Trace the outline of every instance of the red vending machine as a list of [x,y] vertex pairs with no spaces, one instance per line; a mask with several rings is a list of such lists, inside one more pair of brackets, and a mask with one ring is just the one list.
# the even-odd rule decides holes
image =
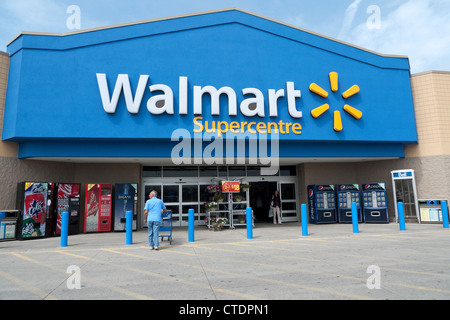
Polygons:
[[112,193],[112,184],[108,183],[90,183],[86,185],[85,210],[85,215],[84,232],[104,232],[111,231]]
[[53,235],[61,235],[62,212],[69,212],[69,235],[78,234],[79,232],[80,208],[80,198],[81,184],[58,183],[54,185],[54,199],[53,203],[54,207],[54,213],[52,221],[52,227]]

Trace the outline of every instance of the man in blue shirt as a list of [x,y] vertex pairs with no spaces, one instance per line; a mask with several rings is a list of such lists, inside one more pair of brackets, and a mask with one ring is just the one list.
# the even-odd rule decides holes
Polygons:
[[147,222],[148,226],[148,235],[150,248],[157,250],[159,249],[159,232],[160,226],[162,219],[161,215],[167,211],[163,201],[157,198],[157,191],[152,191],[149,195],[149,199],[146,203],[144,209],[144,217]]

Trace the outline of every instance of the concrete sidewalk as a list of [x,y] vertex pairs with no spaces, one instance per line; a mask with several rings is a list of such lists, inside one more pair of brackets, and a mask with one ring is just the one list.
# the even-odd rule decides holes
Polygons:
[[248,241],[245,227],[215,232],[209,231],[204,227],[195,227],[195,242],[188,243],[188,228],[174,228],[172,245],[167,241],[161,242],[159,251],[149,250],[146,230],[133,233],[133,245],[125,246],[125,233],[83,234],[69,237],[69,247],[61,248],[59,238],[26,241],[0,242],[0,300],[27,299],[96,299],[220,300],[375,299],[450,299],[450,230],[438,225],[406,224],[407,231],[399,231],[399,224],[363,224],[359,226],[360,233],[352,234],[352,224],[309,225],[309,237],[302,237],[300,223],[287,223],[282,225],[257,224],[253,231],[254,238]]

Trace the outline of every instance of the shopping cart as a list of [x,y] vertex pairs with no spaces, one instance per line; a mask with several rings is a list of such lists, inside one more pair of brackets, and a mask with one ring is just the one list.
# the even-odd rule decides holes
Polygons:
[[163,241],[165,236],[167,239],[170,243],[171,245],[173,240],[172,235],[172,211],[168,210],[166,211],[167,212],[162,214],[162,221],[160,227],[160,232],[159,236],[161,237],[161,241]]

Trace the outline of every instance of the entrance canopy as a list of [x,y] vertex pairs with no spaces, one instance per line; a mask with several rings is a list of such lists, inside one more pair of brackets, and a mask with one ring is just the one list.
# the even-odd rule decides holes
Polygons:
[[[238,9],[216,11],[141,22],[65,34],[22,33],[8,45],[11,60],[2,140],[19,142],[19,158],[70,159],[135,159],[184,157],[194,159],[229,155],[233,157],[260,158],[270,155],[282,158],[392,158],[404,156],[404,145],[418,143],[410,80],[409,62],[407,57],[381,55]],[[239,147],[239,141],[245,142],[245,148]]]

